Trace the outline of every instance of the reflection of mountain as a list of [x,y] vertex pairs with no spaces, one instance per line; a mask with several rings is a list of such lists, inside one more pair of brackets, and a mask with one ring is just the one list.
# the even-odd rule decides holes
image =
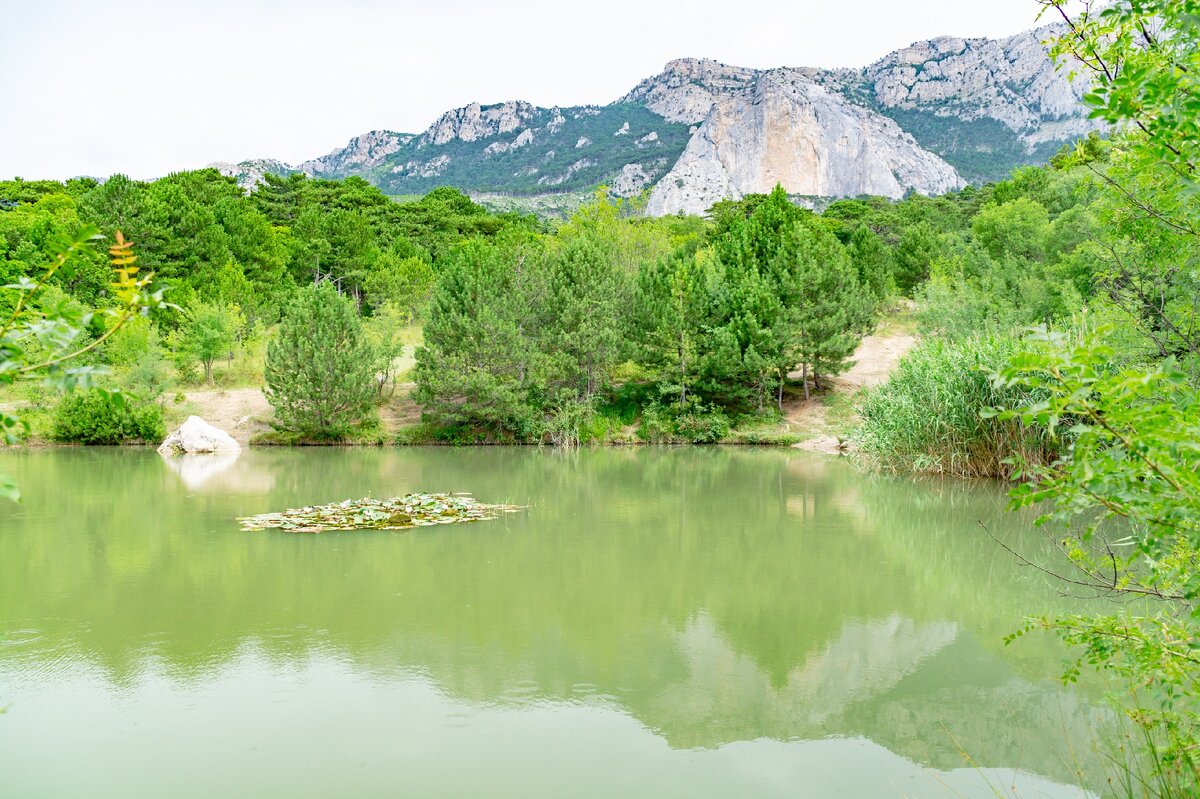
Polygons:
[[[842,716],[851,705],[878,697],[920,666],[920,662],[954,640],[957,626],[946,622],[918,625],[896,616],[877,622],[847,621],[840,634],[789,674],[785,684],[776,688],[760,668],[750,660],[731,651],[706,618],[697,619],[686,627],[678,641],[690,665],[686,680],[674,684],[658,695],[649,711],[654,720],[645,719],[666,735],[673,746],[691,747],[764,737],[782,739],[811,738],[830,733],[827,723]],[[700,739],[690,737],[703,730]]]
[[[257,493],[187,492],[152,453],[97,451],[28,453],[0,463],[21,480],[28,499],[21,510],[0,509],[0,629],[36,631],[0,652],[0,663],[54,658],[95,663],[114,684],[133,686],[147,669],[199,689],[255,652],[282,666],[330,655],[382,686],[417,671],[472,707],[603,701],[633,716],[677,748],[715,748],[760,738],[867,737],[918,763],[949,771],[963,763],[954,739],[983,766],[1018,766],[1064,783],[1076,780],[1061,758],[1065,738],[1086,749],[1096,717],[1085,696],[1059,693],[1053,681],[1061,656],[1043,641],[1005,649],[998,641],[1025,613],[1053,609],[1053,593],[1028,570],[1020,571],[976,528],[976,519],[1031,550],[990,486],[926,486],[859,475],[841,465],[783,451],[668,450],[555,452],[488,450],[247,452],[235,470],[268,476]],[[436,489],[470,490],[483,500],[527,502],[529,511],[494,522],[410,533],[303,536],[238,532],[233,517],[352,496]]]

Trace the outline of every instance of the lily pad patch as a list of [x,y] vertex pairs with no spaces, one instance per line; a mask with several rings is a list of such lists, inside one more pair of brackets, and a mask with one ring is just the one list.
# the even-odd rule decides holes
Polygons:
[[244,531],[275,529],[297,533],[318,533],[328,531],[371,530],[400,530],[418,527],[495,519],[502,514],[521,510],[522,506],[480,503],[469,494],[455,493],[434,494],[413,493],[387,499],[366,498],[263,514],[238,519]]

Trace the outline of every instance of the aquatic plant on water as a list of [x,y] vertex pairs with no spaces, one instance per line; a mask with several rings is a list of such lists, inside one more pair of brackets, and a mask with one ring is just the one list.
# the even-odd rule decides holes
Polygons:
[[501,514],[521,510],[522,506],[480,503],[467,493],[441,493],[435,494],[412,493],[388,499],[366,498],[263,514],[238,519],[245,531],[276,529],[297,533],[317,533],[329,531],[364,530],[399,530],[417,527],[496,519]]

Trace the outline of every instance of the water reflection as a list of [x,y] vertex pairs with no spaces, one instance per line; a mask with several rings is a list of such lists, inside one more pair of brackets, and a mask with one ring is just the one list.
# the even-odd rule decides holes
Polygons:
[[[338,785],[362,786],[353,795],[397,795],[382,786],[412,785],[412,795],[502,795],[523,785],[562,795],[784,795],[927,796],[992,794],[964,764],[963,751],[999,779],[1065,797],[1056,784],[1100,784],[1097,773],[1078,774],[1067,748],[1087,752],[1109,717],[1093,695],[1056,687],[1062,654],[1044,641],[1006,649],[1000,640],[1024,615],[1061,602],[1035,572],[1020,569],[977,528],[977,520],[1032,552],[1038,545],[992,487],[883,480],[801,452],[718,450],[465,450],[248,451],[223,473],[190,488],[152,453],[78,450],[6,455],[0,465],[21,479],[26,505],[0,515],[0,694],[16,704],[0,722],[0,784],[29,788],[65,756],[82,757],[92,785],[103,786],[112,768],[146,767],[145,795],[166,791],[153,766],[199,736],[228,739],[207,786],[273,786],[267,795],[348,795]],[[530,504],[529,511],[494,522],[417,532],[297,536],[239,533],[232,518],[290,506],[413,490],[470,490],[483,500]],[[286,794],[283,765],[260,753],[287,743],[293,756],[344,774],[361,760],[364,780],[326,783],[311,771]],[[54,723],[74,729],[74,747],[50,733]]]
[[186,454],[162,454],[163,462],[178,475],[185,486],[190,489],[197,490],[212,479],[229,470],[239,458],[241,452],[224,452],[220,453]]

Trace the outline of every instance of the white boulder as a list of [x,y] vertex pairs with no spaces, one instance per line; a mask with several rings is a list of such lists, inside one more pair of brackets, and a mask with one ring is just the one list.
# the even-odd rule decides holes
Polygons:
[[170,434],[158,448],[158,452],[165,455],[208,453],[238,453],[241,448],[237,441],[225,432],[196,416],[190,416],[180,427]]

